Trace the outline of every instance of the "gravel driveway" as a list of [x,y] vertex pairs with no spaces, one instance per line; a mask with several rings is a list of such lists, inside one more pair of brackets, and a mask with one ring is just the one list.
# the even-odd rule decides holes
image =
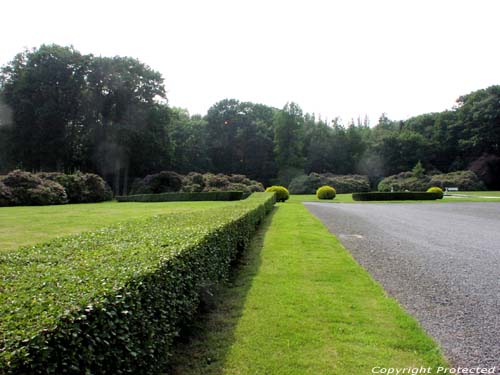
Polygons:
[[360,264],[421,323],[428,333],[440,343],[447,357],[455,366],[474,367],[500,367],[500,203],[459,203],[367,204],[336,204],[311,202],[304,205],[314,214],[337,236]]

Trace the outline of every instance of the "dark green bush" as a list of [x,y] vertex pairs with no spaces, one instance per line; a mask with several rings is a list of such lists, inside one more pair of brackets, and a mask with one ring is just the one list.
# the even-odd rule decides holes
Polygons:
[[439,199],[442,199],[444,195],[444,193],[442,189],[438,187],[432,187],[426,190],[428,191],[426,192],[437,193],[440,195]]
[[56,172],[43,172],[36,175],[42,179],[54,181],[60,184],[65,189],[68,199],[68,203],[80,203],[85,190],[82,176],[80,173],[74,174],[67,174]]
[[99,176],[95,174],[84,174],[79,172],[72,174],[66,174],[55,172],[49,173],[39,173],[38,176],[42,178],[54,181],[63,186],[67,194],[69,203],[89,203],[106,201],[112,199],[112,193],[108,184]]
[[182,184],[182,176],[172,171],[163,171],[155,174],[147,175],[144,179],[135,181],[132,187],[131,194],[154,194],[172,192],[177,192],[181,190]]
[[83,180],[85,189],[81,201],[82,203],[99,202],[110,200],[112,199],[112,192],[109,186],[99,175],[93,174],[87,173],[89,174],[83,174]]
[[289,199],[289,192],[285,187],[281,186],[271,186],[266,189],[266,192],[272,192],[276,193],[276,201],[279,202],[284,202]]
[[333,187],[327,186],[322,186],[316,191],[316,195],[318,199],[334,199],[336,195],[336,191]]
[[257,225],[272,208],[275,194],[254,194],[246,200],[214,209],[154,216],[150,219],[122,223],[96,231],[53,240],[45,244],[0,253],[0,347],[0,370],[6,374],[150,374],[164,372],[172,352],[172,343],[183,325],[193,317],[199,303],[201,291],[210,285],[226,278],[231,264],[248,243]]
[[206,173],[202,174],[196,172],[192,172],[184,176],[179,175],[174,172],[161,172],[157,174],[147,176],[143,179],[138,179],[134,181],[130,193],[134,195],[139,194],[147,194],[167,192],[199,192],[222,191],[241,191],[250,193],[253,192],[262,192],[264,189],[261,183],[249,179],[243,175],[230,175]]
[[472,171],[459,171],[443,174],[425,175],[419,178],[415,177],[412,172],[404,172],[384,178],[378,185],[378,191],[391,191],[392,188],[395,191],[425,191],[429,188],[435,186],[443,189],[446,187],[457,187],[461,190],[470,191],[485,190],[485,186]]
[[311,173],[308,175],[302,175],[295,178],[290,182],[289,189],[290,193],[295,194],[315,194],[318,188],[325,185],[330,186],[335,186],[336,192],[340,194],[344,193],[361,192],[370,190],[370,183],[367,176],[359,175],[336,175],[328,173],[323,174]]
[[382,192],[399,191],[425,191],[431,186],[430,180],[430,176],[425,176],[418,178],[414,176],[413,172],[403,172],[396,175],[390,176],[383,179],[379,182],[378,186],[378,190]]
[[2,180],[3,184],[10,189],[11,195],[11,201],[10,205],[43,205],[62,204],[67,203],[67,196],[63,187],[59,184],[53,181],[43,179],[29,172],[18,170],[14,170],[6,175]]
[[194,193],[187,192],[173,193],[151,194],[134,195],[124,196],[117,196],[116,198],[118,202],[155,202],[178,201],[232,201],[241,200],[243,195],[243,191],[214,191],[212,192],[192,192]]
[[374,201],[407,200],[433,200],[440,199],[440,194],[432,192],[364,192],[362,193],[353,193],[352,196],[353,200],[358,201]]
[[485,190],[486,188],[483,182],[479,180],[479,179],[475,173],[471,171],[458,171],[445,174],[437,174],[432,176],[430,180],[430,186],[435,186],[439,187],[443,189],[447,187],[458,187],[462,191],[478,191]]
[[6,206],[13,205],[13,196],[10,188],[5,185],[1,180],[0,183],[0,207],[2,206]]

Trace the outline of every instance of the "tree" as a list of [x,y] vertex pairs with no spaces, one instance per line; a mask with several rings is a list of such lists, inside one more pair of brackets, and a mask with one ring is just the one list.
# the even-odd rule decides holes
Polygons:
[[[160,100],[165,99],[165,91],[161,75],[136,59],[125,57],[92,57],[89,65],[86,116],[88,150],[87,155],[92,157],[91,162],[99,173],[112,183],[115,194],[126,189],[130,174],[134,176],[155,171],[162,165],[168,165],[168,157],[166,126],[168,122],[168,111],[160,106]],[[158,162],[150,161],[148,155],[156,155]],[[132,155],[135,161],[142,159],[143,163],[131,163]]]
[[13,111],[13,125],[10,130],[10,146],[8,151],[15,163],[26,169],[70,171],[78,167],[83,126],[82,107],[86,84],[85,79],[88,67],[88,58],[82,55],[71,47],[63,47],[55,45],[42,45],[39,49],[27,50],[17,55],[12,62],[2,68],[0,77],[1,99]]
[[225,99],[213,105],[208,111],[206,118],[207,123],[206,127],[207,145],[208,154],[215,172],[230,173],[243,173],[252,178],[267,181],[273,176],[276,170],[274,163],[272,121],[275,110],[266,106],[249,102],[240,102],[234,99]]
[[278,168],[281,170],[288,168],[293,168],[302,169],[304,164],[304,159],[302,151],[302,147],[304,138],[304,120],[302,111],[298,105],[292,102],[286,104],[282,110],[276,113],[274,120],[274,139],[276,160]]

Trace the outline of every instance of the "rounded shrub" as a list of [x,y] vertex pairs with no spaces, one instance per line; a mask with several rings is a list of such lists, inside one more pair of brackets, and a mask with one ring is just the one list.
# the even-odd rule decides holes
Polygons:
[[12,193],[9,187],[7,187],[1,180],[0,183],[0,207],[5,206],[13,205],[14,201]]
[[275,186],[277,185],[269,187],[266,190],[266,192],[275,192],[276,194],[276,201],[279,202],[284,202],[289,199],[289,192],[285,187],[281,186]]
[[57,182],[43,179],[29,172],[18,170],[14,170],[5,176],[2,181],[5,186],[9,188],[12,196],[11,205],[41,205],[62,204],[67,203],[67,195],[63,187]]
[[429,187],[431,188],[427,189],[427,192],[436,193],[440,194],[440,198],[438,199],[442,199],[444,195],[444,194],[443,190],[439,187],[435,187],[435,186],[433,187]]
[[336,191],[333,187],[325,185],[326,186],[321,186],[321,187],[317,189],[316,194],[317,198],[320,199],[334,199],[336,196]]

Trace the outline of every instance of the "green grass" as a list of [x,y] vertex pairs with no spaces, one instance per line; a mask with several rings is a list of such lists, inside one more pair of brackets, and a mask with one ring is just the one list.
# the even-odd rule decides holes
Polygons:
[[128,203],[107,202],[92,204],[77,204],[53,206],[7,207],[0,208],[0,251],[12,249],[25,245],[31,245],[49,240],[53,238],[95,229],[115,223],[135,219],[145,218],[159,214],[216,207],[231,204],[231,202],[172,202],[150,203]]
[[445,196],[442,200],[430,201],[370,201],[366,202],[356,201],[352,200],[352,194],[337,194],[336,198],[332,200],[320,200],[314,195],[290,195],[289,201],[294,203],[301,202],[312,202],[335,203],[361,203],[365,204],[376,203],[418,203],[422,202],[431,203],[467,202],[500,202],[500,191],[481,191],[479,192],[460,192],[452,193],[452,196]]
[[373,366],[392,367],[446,366],[445,361],[436,345],[410,316],[358,265],[335,237],[299,203],[295,196],[290,201],[278,206],[271,218],[265,221],[243,260],[241,268],[228,287],[223,289],[211,303],[212,308],[197,325],[191,338],[180,346],[174,358],[175,364],[172,373],[177,375],[212,374],[239,375],[262,374],[277,375],[370,374]]

